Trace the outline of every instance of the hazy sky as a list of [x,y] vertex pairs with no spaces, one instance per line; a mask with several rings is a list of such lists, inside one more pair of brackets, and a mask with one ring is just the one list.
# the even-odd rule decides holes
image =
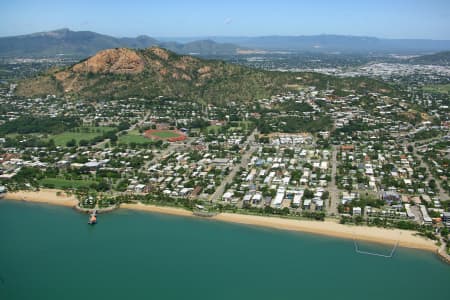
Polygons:
[[0,0],[0,36],[16,35],[68,27],[73,30],[89,30],[116,36],[133,36],[144,34],[157,37],[218,36],[297,35],[332,34],[361,35],[394,38],[419,38],[450,39],[450,0],[284,0],[146,0],[74,0],[70,1],[34,0]]

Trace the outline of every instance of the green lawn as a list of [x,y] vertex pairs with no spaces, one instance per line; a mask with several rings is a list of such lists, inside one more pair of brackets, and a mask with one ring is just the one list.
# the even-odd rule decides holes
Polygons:
[[56,145],[61,146],[65,146],[70,140],[74,139],[77,143],[81,140],[90,140],[97,137],[101,136],[105,132],[115,129],[114,127],[109,127],[103,126],[105,127],[83,127],[75,128],[73,132],[71,131],[67,131],[59,134],[53,135],[49,135],[46,140],[53,139]]
[[152,135],[165,139],[168,138],[178,137],[180,134],[170,131],[163,131],[159,132],[153,132]]
[[92,184],[96,182],[95,181],[85,180],[68,180],[57,178],[45,178],[39,181],[42,186],[50,186],[53,188],[61,189],[68,188],[75,188],[88,187]]
[[436,84],[434,85],[428,85],[423,87],[424,91],[442,93],[450,93],[450,84]]
[[138,130],[131,130],[133,131],[129,131],[126,135],[123,135],[119,136],[118,141],[119,145],[121,143],[127,144],[132,143],[141,144],[145,144],[152,143],[152,140],[143,136]]
[[[239,131],[243,130],[244,125],[247,129],[251,124],[253,122],[249,121],[242,121],[237,124],[239,125],[235,127],[231,127],[227,130],[230,132]],[[205,128],[208,133],[212,130],[217,134],[220,130],[222,126],[216,125],[211,125]]]
[[229,130],[230,132],[239,131],[243,130],[243,127],[248,128],[251,124],[253,122],[249,121],[242,121],[240,122],[239,123],[239,127],[230,127]]
[[208,133],[212,130],[217,134],[222,126],[216,125],[211,125],[207,127],[206,128],[206,132]]
[[6,137],[13,139],[14,139],[21,134],[15,133],[8,133],[10,134],[6,134]]

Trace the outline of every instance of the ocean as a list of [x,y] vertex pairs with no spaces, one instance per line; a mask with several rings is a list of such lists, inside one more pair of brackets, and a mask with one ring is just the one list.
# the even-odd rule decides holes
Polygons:
[[[392,258],[385,258],[355,253],[353,241],[328,237],[225,223],[204,219],[173,216],[123,210],[99,216],[97,226],[87,225],[88,216],[80,214],[69,208],[30,203],[0,200],[0,300],[25,299],[270,299],[407,299],[446,298],[450,293],[450,266],[440,261],[433,253],[399,247]],[[389,253],[392,247],[363,243],[358,243],[362,250]]]

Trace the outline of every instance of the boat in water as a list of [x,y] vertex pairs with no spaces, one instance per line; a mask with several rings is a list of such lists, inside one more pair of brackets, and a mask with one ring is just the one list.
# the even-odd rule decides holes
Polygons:
[[89,225],[93,225],[97,223],[96,211],[94,211],[90,216],[88,223]]

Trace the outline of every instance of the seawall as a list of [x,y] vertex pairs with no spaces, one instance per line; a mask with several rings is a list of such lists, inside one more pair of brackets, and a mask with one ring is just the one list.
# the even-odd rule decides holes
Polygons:
[[87,208],[83,208],[78,205],[77,205],[73,207],[74,209],[75,210],[81,213],[90,214],[96,211],[97,214],[103,214],[111,212],[119,208],[119,205],[116,205],[104,208],[97,208],[99,209],[92,208],[94,209]]

